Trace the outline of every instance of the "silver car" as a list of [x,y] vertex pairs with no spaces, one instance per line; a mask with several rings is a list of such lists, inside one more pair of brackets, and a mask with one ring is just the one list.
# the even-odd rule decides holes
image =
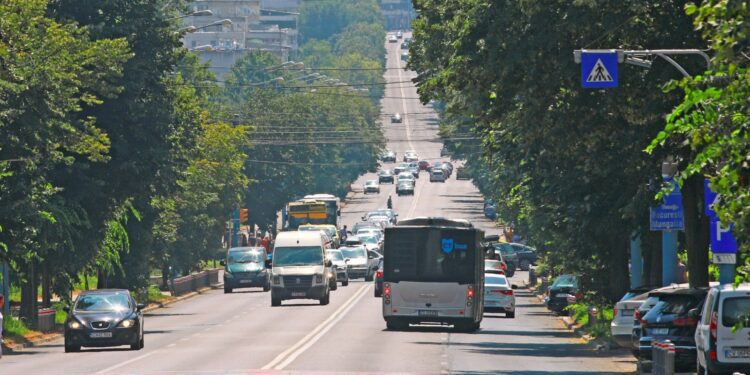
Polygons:
[[326,251],[326,255],[329,260],[331,260],[334,269],[336,273],[336,280],[340,282],[342,286],[348,286],[349,282],[348,264],[341,251],[336,249],[330,249]]

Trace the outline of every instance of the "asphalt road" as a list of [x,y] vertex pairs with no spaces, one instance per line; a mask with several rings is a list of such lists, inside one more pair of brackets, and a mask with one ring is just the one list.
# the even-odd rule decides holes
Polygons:
[[[280,307],[270,307],[270,294],[254,290],[226,295],[216,290],[150,313],[146,317],[145,349],[133,352],[124,348],[106,349],[86,349],[82,352],[64,354],[62,340],[7,356],[0,360],[0,374],[216,374],[293,372],[298,373],[432,373],[501,374],[586,374],[631,373],[635,370],[634,361],[625,351],[598,352],[583,344],[580,338],[569,332],[526,290],[518,289],[516,319],[508,319],[499,314],[485,316],[480,331],[472,334],[456,333],[447,328],[425,327],[402,332],[387,331],[380,310],[381,299],[374,297],[372,284],[358,280],[332,293],[330,306],[321,306],[315,301],[287,301]],[[466,218],[493,234],[500,230],[482,216],[482,198],[470,181],[457,181],[454,176],[445,183],[430,183],[425,172],[417,182],[415,196],[397,197],[393,185],[384,185],[380,194],[356,195],[346,203],[342,216],[345,223],[353,224],[367,211],[385,206],[389,194],[401,218],[426,215]],[[421,106],[412,84],[388,85],[383,103],[384,125],[390,148],[401,156],[406,149],[415,149],[423,159],[438,160],[441,143],[436,139],[437,119],[429,107]],[[402,65],[398,43],[388,44],[388,67],[397,68]],[[404,81],[414,77],[413,73],[397,69],[388,69],[385,75],[389,82]],[[389,113],[402,113],[403,124],[391,124]],[[511,281],[520,285],[528,273],[520,272]],[[376,176],[371,174],[360,178],[357,185]]]

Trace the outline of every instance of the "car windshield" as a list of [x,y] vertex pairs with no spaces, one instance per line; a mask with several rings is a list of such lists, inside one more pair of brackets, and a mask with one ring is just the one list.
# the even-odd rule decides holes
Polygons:
[[297,247],[275,247],[273,255],[273,266],[287,266],[321,264],[323,260],[322,257],[322,249],[318,246],[301,246]]
[[370,236],[366,235],[364,236],[359,236],[360,241],[363,243],[376,244],[378,243],[378,239],[374,236]]
[[507,280],[504,276],[487,274],[489,275],[485,275],[485,284],[488,285],[507,285]]
[[335,229],[331,227],[325,227],[305,226],[300,226],[297,231],[309,231],[316,232],[314,231],[322,232],[328,236],[328,237],[333,238],[335,235]]
[[362,247],[354,247],[350,248],[341,248],[340,250],[344,257],[352,259],[357,258],[367,258],[367,254],[366,250]]
[[130,299],[125,293],[101,294],[96,294],[86,294],[79,296],[74,309],[75,311],[84,312],[120,312],[130,310]]
[[577,287],[578,282],[576,277],[572,275],[561,275],[556,279],[552,285],[554,287]]
[[722,324],[726,327],[733,327],[742,321],[745,326],[749,326],[750,320],[749,314],[750,312],[750,297],[733,297],[731,298],[727,298],[723,301],[722,310]]
[[260,251],[254,250],[245,250],[243,251],[230,251],[228,254],[227,261],[229,264],[244,263],[257,263],[264,262],[265,258]]
[[375,185],[377,185],[377,181],[373,180],[371,180],[366,182],[366,185],[370,186]]
[[332,260],[333,261],[342,261],[345,259],[340,251],[328,251],[327,254],[328,258]]

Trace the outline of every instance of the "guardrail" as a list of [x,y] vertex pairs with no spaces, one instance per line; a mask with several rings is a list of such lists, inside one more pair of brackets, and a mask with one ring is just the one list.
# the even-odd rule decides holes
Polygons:
[[675,346],[670,340],[666,340],[664,341],[652,341],[652,375],[675,375]]
[[219,284],[219,273],[220,269],[212,269],[170,280],[170,290],[173,296],[179,296],[207,287]]

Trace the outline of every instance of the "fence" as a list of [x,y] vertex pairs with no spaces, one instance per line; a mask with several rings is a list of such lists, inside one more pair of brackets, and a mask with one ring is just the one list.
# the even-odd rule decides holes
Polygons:
[[652,375],[675,375],[675,347],[673,343],[668,340],[663,341],[652,341]]
[[190,292],[199,290],[199,289],[219,284],[219,269],[211,269],[186,276],[172,279],[170,283],[170,289],[173,296],[178,296],[186,294]]

